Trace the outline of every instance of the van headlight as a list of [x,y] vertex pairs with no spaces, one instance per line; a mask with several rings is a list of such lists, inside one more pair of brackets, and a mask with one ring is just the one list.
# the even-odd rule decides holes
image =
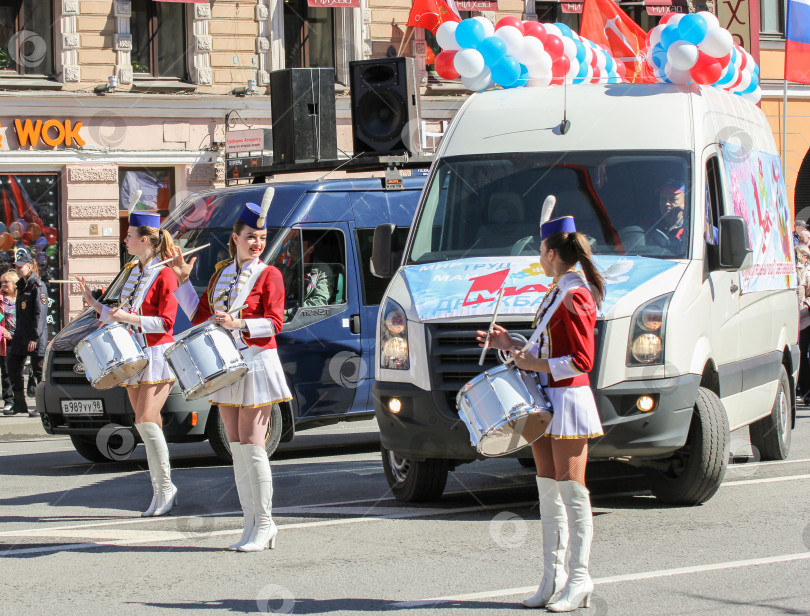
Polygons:
[[627,366],[664,364],[664,345],[666,321],[666,313],[672,294],[667,294],[654,299],[640,306],[635,312],[632,318],[628,345]]
[[380,344],[381,342],[381,368],[400,370],[409,370],[409,354],[406,316],[404,311],[394,300],[388,299],[382,314]]

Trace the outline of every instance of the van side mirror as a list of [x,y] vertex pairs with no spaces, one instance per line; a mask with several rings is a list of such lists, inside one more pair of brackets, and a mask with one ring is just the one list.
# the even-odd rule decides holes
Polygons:
[[753,260],[751,244],[746,222],[744,218],[737,216],[723,216],[719,218],[718,260],[717,269],[723,271],[738,271],[750,268]]
[[389,278],[393,275],[395,268],[399,265],[394,263],[394,255],[392,249],[392,243],[394,232],[396,228],[395,224],[388,223],[379,225],[375,228],[372,247],[371,268],[371,273],[375,276],[382,278]]

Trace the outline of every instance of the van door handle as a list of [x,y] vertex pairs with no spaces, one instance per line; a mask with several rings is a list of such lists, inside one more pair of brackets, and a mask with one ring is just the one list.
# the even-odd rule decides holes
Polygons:
[[358,314],[356,315],[352,315],[351,318],[350,331],[354,334],[361,334],[361,324],[360,315]]
[[739,287],[733,282],[731,282],[730,291],[733,294],[739,291]]

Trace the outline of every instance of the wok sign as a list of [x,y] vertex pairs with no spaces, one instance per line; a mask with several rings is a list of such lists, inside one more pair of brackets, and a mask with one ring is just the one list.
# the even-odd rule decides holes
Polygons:
[[15,118],[14,125],[20,146],[37,146],[40,141],[51,147],[57,147],[63,144],[68,147],[72,147],[74,143],[78,146],[84,146],[85,142],[78,132],[83,126],[81,121],[74,122],[69,119],[62,121],[54,119],[49,119],[45,121],[37,120],[33,123],[31,119],[20,120]]

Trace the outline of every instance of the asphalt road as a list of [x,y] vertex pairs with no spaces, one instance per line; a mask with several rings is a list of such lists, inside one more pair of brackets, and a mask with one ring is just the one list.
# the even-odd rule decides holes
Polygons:
[[[3,488],[0,498],[0,614],[251,614],[274,613],[312,614],[495,615],[527,613],[518,602],[533,592],[540,578],[539,526],[533,473],[513,460],[491,460],[462,467],[452,474],[443,500],[431,505],[408,506],[391,499],[382,471],[374,422],[363,422],[304,432],[274,457],[275,517],[280,529],[276,550],[247,554],[223,551],[241,532],[231,467],[220,466],[205,444],[171,445],[179,505],[169,518],[134,518],[149,503],[150,491],[142,446],[126,461],[104,465],[86,463],[64,438],[17,438],[7,428],[0,448]],[[750,453],[745,430],[732,434],[734,461],[717,496],[696,509],[663,507],[651,496],[634,468],[593,464],[588,473],[595,515],[595,536],[591,572],[597,586],[591,608],[578,613],[595,615],[810,614],[810,503],[810,409],[801,406],[789,461],[762,464]]]

